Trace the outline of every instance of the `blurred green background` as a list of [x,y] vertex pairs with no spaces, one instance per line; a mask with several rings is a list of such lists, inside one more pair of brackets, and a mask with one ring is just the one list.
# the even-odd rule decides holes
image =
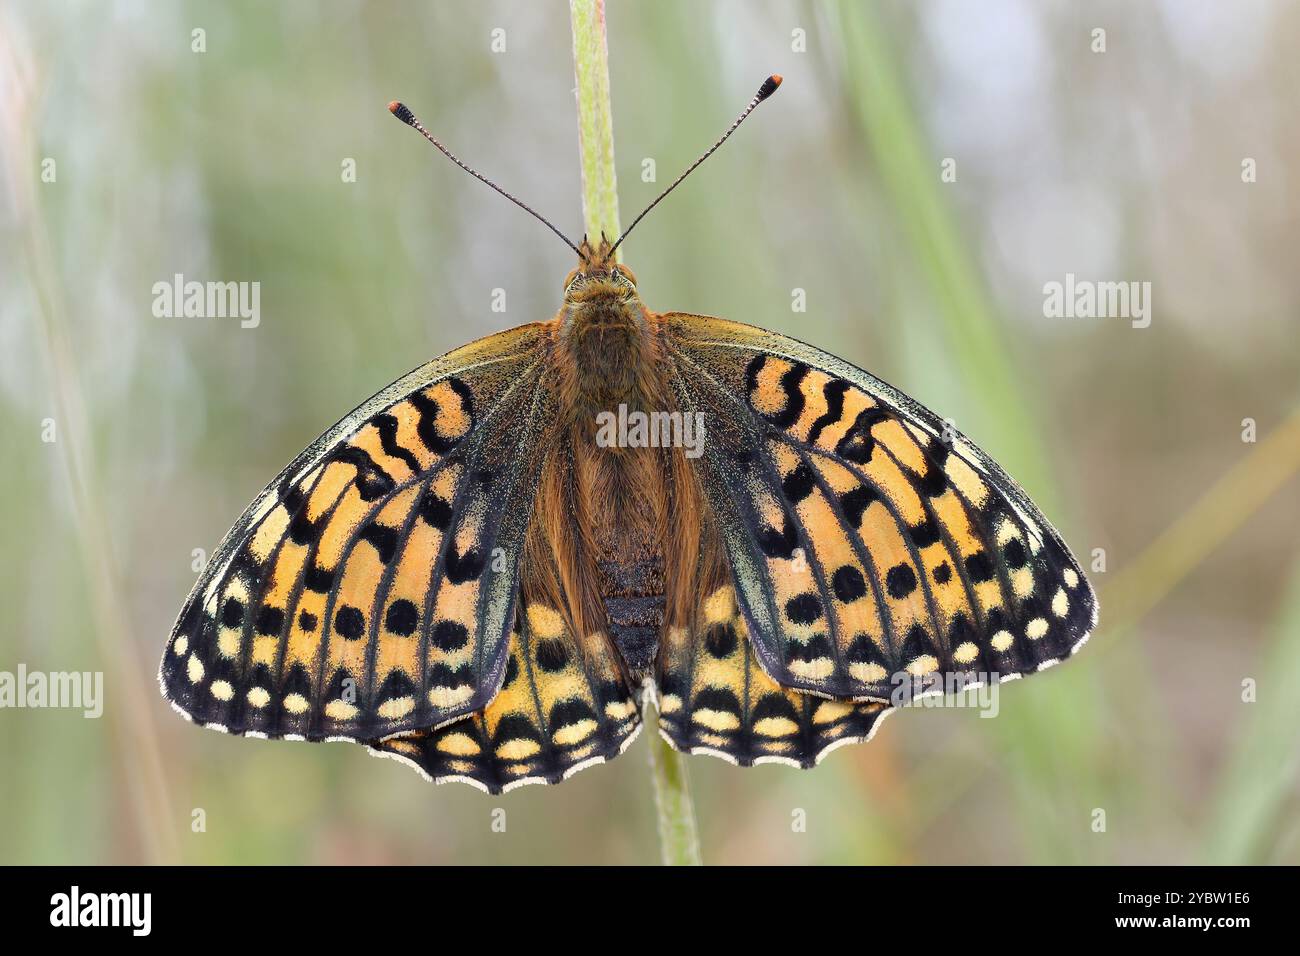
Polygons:
[[[617,163],[624,224],[724,129],[769,72],[785,74],[783,89],[624,246],[649,307],[714,313],[797,335],[865,367],[946,415],[1019,478],[1088,566],[1103,548],[1101,625],[1078,659],[1003,689],[997,720],[963,707],[901,712],[868,744],[838,750],[813,772],[689,759],[706,862],[1075,863],[1300,862],[1297,767],[1300,719],[1300,418],[1300,283],[1294,263],[1300,208],[1300,5],[1293,3],[755,3],[612,2],[607,15]],[[59,710],[0,710],[0,862],[637,863],[659,858],[644,735],[623,758],[563,783],[493,798],[457,784],[435,788],[395,762],[371,759],[360,747],[232,739],[183,723],[159,697],[154,676],[167,631],[194,579],[193,549],[210,551],[263,484],[328,424],[409,368],[479,335],[553,315],[572,255],[541,226],[458,171],[384,110],[400,97],[458,154],[574,234],[582,224],[569,12],[566,3],[6,3],[0,11],[0,431],[1,435],[0,670],[103,670],[108,701],[101,720]],[[1152,282],[1152,323],[1043,317],[1043,285],[1065,277]],[[173,277],[261,282],[261,320],[154,318],[151,287]],[[805,289],[807,312],[792,312],[792,289]],[[492,312],[493,289],[506,289],[506,313]]]

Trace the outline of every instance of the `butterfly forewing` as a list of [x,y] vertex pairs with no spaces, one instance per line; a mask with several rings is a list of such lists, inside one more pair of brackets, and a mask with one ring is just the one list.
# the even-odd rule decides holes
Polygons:
[[674,313],[664,317],[676,366],[678,401],[705,412],[710,426],[701,471],[707,497],[716,511],[742,611],[761,665],[780,685],[836,698],[889,700],[905,675],[931,683],[952,674],[996,680],[1040,669],[1073,653],[1096,621],[1096,600],[1079,566],[1054,530],[1020,488],[991,460],[931,412],[862,370],[803,343],[747,325]]
[[541,371],[544,337],[540,326],[527,326],[478,341],[418,369],[369,400],[323,435],[266,488],[231,531],[194,587],[169,641],[159,674],[164,693],[190,719],[237,733],[325,738],[372,739],[410,729],[434,727],[485,705],[495,694],[503,675],[519,570],[517,561],[543,451],[539,437],[549,411]]

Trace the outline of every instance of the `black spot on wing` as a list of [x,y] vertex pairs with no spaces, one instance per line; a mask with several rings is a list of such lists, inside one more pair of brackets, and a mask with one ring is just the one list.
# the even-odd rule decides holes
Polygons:
[[548,714],[548,723],[553,733],[560,728],[581,723],[585,721],[597,721],[597,716],[589,704],[581,699],[575,698],[560,701],[553,705]]
[[510,687],[519,675],[519,666],[518,659],[512,652],[507,661],[502,687],[503,690]]
[[705,709],[729,713],[739,717],[741,713],[740,703],[734,692],[726,688],[710,687],[703,687],[695,696],[693,710]]
[[334,570],[322,568],[314,563],[306,572],[304,576],[304,585],[307,589],[317,593],[328,593],[334,584],[335,574]]
[[512,740],[525,739],[541,744],[542,740],[540,733],[531,721],[519,714],[511,714],[502,718],[497,725],[493,737],[494,746],[499,747],[503,744]]
[[302,662],[300,661],[293,664],[281,687],[281,699],[293,694],[298,694],[309,700],[313,694],[313,686],[312,681]]
[[796,661],[807,664],[832,657],[832,649],[829,641],[825,635],[818,634],[806,641],[791,640],[786,643],[787,653],[787,661]]
[[851,663],[874,664],[887,669],[887,663],[884,656],[875,642],[868,635],[860,634],[853,639],[847,650],[846,657]]
[[440,620],[435,623],[432,633],[432,640],[439,649],[449,652],[461,649],[468,643],[469,636],[467,628],[461,623],[448,620]]
[[932,655],[936,652],[934,646],[925,628],[919,624],[914,624],[909,630],[905,638],[901,651],[901,655],[904,663],[908,662],[921,655]]
[[475,548],[471,548],[462,555],[454,547],[447,551],[445,562],[445,572],[447,580],[453,584],[459,584],[478,578],[483,570],[485,562],[481,553]]
[[811,494],[815,486],[815,478],[810,468],[806,462],[800,462],[792,471],[783,478],[782,489],[787,500],[792,504],[797,504]]
[[335,615],[334,628],[336,632],[346,639],[355,640],[359,639],[363,636],[365,628],[365,618],[363,612],[358,608],[347,605],[339,607]]
[[430,487],[425,490],[420,500],[419,509],[420,517],[428,524],[438,530],[446,530],[450,523],[452,515],[452,509],[450,504]]
[[815,593],[802,593],[788,600],[785,608],[788,619],[795,624],[804,625],[813,623],[823,617],[823,610],[821,602]]
[[244,604],[235,597],[229,597],[222,606],[221,617],[222,625],[228,628],[234,628],[242,625],[244,614]]
[[931,464],[927,469],[924,475],[919,476],[917,484],[920,490],[929,497],[937,497],[943,494],[948,486],[946,474],[940,466]]
[[900,563],[889,569],[886,575],[886,586],[890,595],[897,599],[905,598],[913,592],[917,585],[917,577],[912,567],[905,563]]
[[255,623],[256,632],[263,635],[277,635],[281,631],[285,618],[283,609],[266,605],[261,608]]
[[381,703],[388,700],[414,696],[416,691],[414,684],[407,675],[400,671],[393,671],[386,677],[377,694],[376,700]]
[[993,563],[986,552],[981,551],[967,556],[964,563],[969,577],[974,583],[981,583],[993,579],[995,572]]
[[469,664],[463,664],[458,667],[454,668],[444,663],[437,663],[430,668],[428,680],[431,686],[452,689],[473,684],[474,680],[474,673]]
[[562,641],[549,639],[545,639],[538,642],[536,648],[536,659],[539,667],[550,674],[564,669],[569,659],[568,649]]
[[391,562],[394,556],[398,542],[399,530],[372,521],[365,526],[359,535],[360,539],[369,543],[375,548],[382,563],[387,564]]
[[401,598],[393,602],[389,607],[385,617],[385,625],[388,631],[399,636],[409,636],[414,633],[419,621],[419,610],[415,603],[405,598]]
[[288,512],[293,515],[306,503],[307,497],[301,486],[293,483],[293,477],[285,479],[279,489],[279,498]]
[[850,603],[859,599],[866,593],[867,587],[866,581],[858,568],[852,565],[844,565],[835,571],[832,577],[832,586],[837,598],[842,602]]
[[940,531],[934,520],[928,516],[917,524],[908,528],[909,535],[918,548],[923,548],[936,543],[941,539]]
[[865,484],[861,484],[840,495],[840,505],[851,525],[855,529],[859,528],[863,516],[869,505],[877,499],[873,490]]
[[782,718],[799,723],[799,714],[791,700],[781,693],[768,693],[759,700],[752,711],[752,722],[757,723],[762,720],[770,718]]
[[738,642],[737,636],[733,626],[726,622],[712,624],[705,632],[704,641],[706,649],[713,657],[720,659],[726,658],[736,649]]
[[757,538],[760,548],[767,557],[790,559],[798,544],[798,537],[792,521],[788,515],[784,515],[781,529],[776,529],[766,525],[760,529]]
[[314,542],[320,535],[324,522],[310,520],[305,509],[302,509],[294,516],[290,523],[288,531],[291,540],[298,545],[305,545]]

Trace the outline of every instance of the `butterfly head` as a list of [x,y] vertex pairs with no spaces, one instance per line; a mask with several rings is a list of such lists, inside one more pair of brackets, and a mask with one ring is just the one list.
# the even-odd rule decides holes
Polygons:
[[637,297],[635,277],[631,270],[617,262],[613,253],[613,245],[603,235],[598,245],[594,245],[585,237],[578,247],[579,259],[577,267],[569,273],[565,280],[565,302],[571,305],[611,299],[629,302]]

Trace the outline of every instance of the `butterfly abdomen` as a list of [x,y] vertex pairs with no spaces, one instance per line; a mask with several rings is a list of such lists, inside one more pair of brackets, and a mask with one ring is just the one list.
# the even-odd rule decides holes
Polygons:
[[658,649],[658,636],[664,620],[665,596],[663,559],[656,554],[647,559],[636,561],[609,560],[600,562],[601,592],[612,638],[629,671],[635,674],[648,674]]

